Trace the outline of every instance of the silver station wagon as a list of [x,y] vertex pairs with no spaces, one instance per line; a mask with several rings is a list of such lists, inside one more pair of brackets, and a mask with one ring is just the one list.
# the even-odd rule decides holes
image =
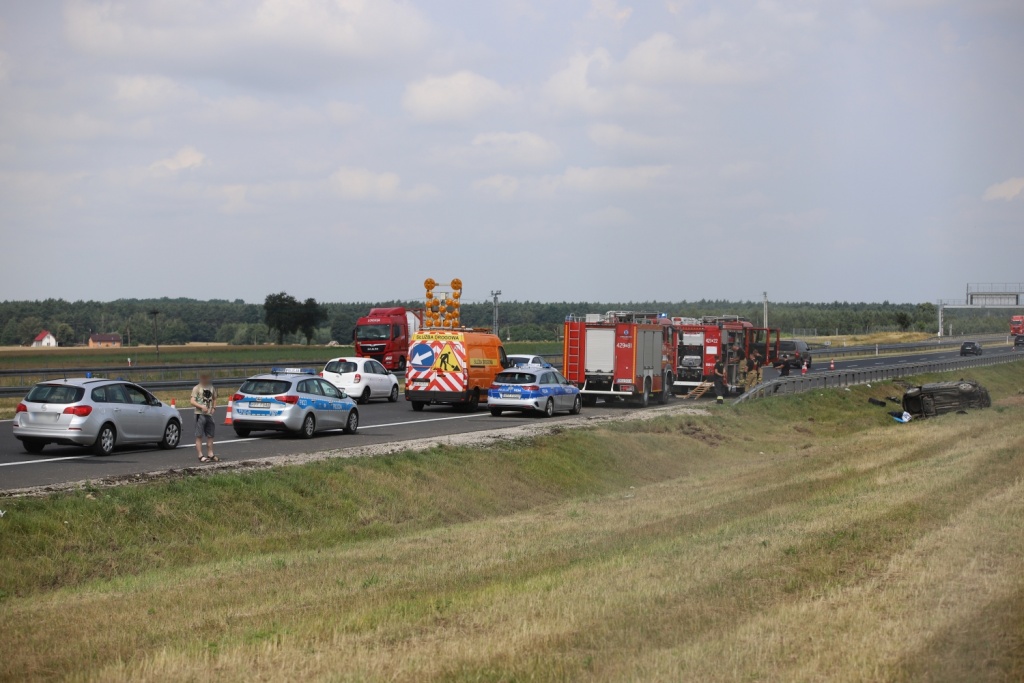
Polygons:
[[49,444],[70,445],[89,447],[98,455],[108,455],[120,444],[154,443],[165,449],[177,448],[181,435],[181,419],[177,409],[163,404],[146,390],[135,384],[118,380],[82,378],[42,382],[34,386],[25,399],[17,406],[13,426],[14,435],[29,453],[38,454]]

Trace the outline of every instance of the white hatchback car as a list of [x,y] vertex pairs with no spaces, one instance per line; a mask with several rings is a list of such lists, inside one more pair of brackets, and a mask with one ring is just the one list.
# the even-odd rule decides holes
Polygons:
[[397,402],[399,397],[399,383],[397,377],[376,360],[356,357],[342,357],[329,360],[320,375],[361,404],[364,404],[374,398],[385,398],[391,402]]

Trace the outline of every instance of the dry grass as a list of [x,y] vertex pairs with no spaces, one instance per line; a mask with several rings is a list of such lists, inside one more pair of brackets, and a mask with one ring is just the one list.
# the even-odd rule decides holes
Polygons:
[[[738,410],[718,409],[711,418],[663,418],[554,437],[477,454],[449,451],[307,469],[331,491],[343,480],[365,492],[348,523],[392,529],[360,538],[338,522],[341,509],[307,492],[323,529],[313,545],[300,541],[317,530],[283,524],[284,511],[253,509],[265,526],[283,525],[279,551],[212,553],[210,545],[238,542],[241,520],[200,522],[190,529],[194,558],[130,569],[107,568],[101,578],[66,578],[59,589],[29,585],[0,603],[6,637],[0,646],[0,676],[10,679],[157,680],[782,680],[837,681],[888,680],[1010,681],[1024,678],[1024,464],[1019,446],[1024,408],[1017,399],[1024,368],[1008,365],[981,378],[997,393],[996,409],[898,426],[864,400],[892,387],[764,402]],[[130,547],[151,550],[179,543],[175,524],[160,528],[141,515],[149,530]],[[95,563],[117,562],[122,553],[88,543],[85,531],[56,529],[83,543],[82,550]],[[68,496],[61,514],[102,502]],[[25,501],[21,514],[47,515],[39,502]],[[153,486],[154,505],[167,505],[166,490]],[[226,510],[248,489],[232,491]]]

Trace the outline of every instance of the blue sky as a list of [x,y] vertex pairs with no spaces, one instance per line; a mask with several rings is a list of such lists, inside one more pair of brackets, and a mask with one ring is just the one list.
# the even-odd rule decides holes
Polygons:
[[371,0],[131,0],[0,4],[0,299],[180,296],[256,300],[279,289],[324,300],[380,300],[419,297],[422,279],[462,277],[470,300],[500,288],[506,298],[551,300],[756,299],[767,289],[773,300],[864,300],[925,301],[958,296],[967,281],[1024,281],[1024,4],[1009,0],[872,0],[844,2],[630,2],[615,0],[467,2]]

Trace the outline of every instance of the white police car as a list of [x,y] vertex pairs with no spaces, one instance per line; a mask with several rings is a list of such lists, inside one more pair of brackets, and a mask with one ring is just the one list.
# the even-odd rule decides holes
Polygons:
[[286,431],[309,439],[318,431],[341,429],[348,434],[354,434],[358,429],[359,415],[354,401],[328,381],[320,378],[315,370],[293,368],[274,369],[270,373],[250,377],[232,397],[234,430],[240,437],[246,437],[253,431]]
[[537,412],[549,417],[560,410],[575,415],[582,411],[582,400],[579,389],[549,365],[541,366],[520,366],[508,369],[498,374],[488,391],[487,404],[493,416],[500,416],[504,411]]

